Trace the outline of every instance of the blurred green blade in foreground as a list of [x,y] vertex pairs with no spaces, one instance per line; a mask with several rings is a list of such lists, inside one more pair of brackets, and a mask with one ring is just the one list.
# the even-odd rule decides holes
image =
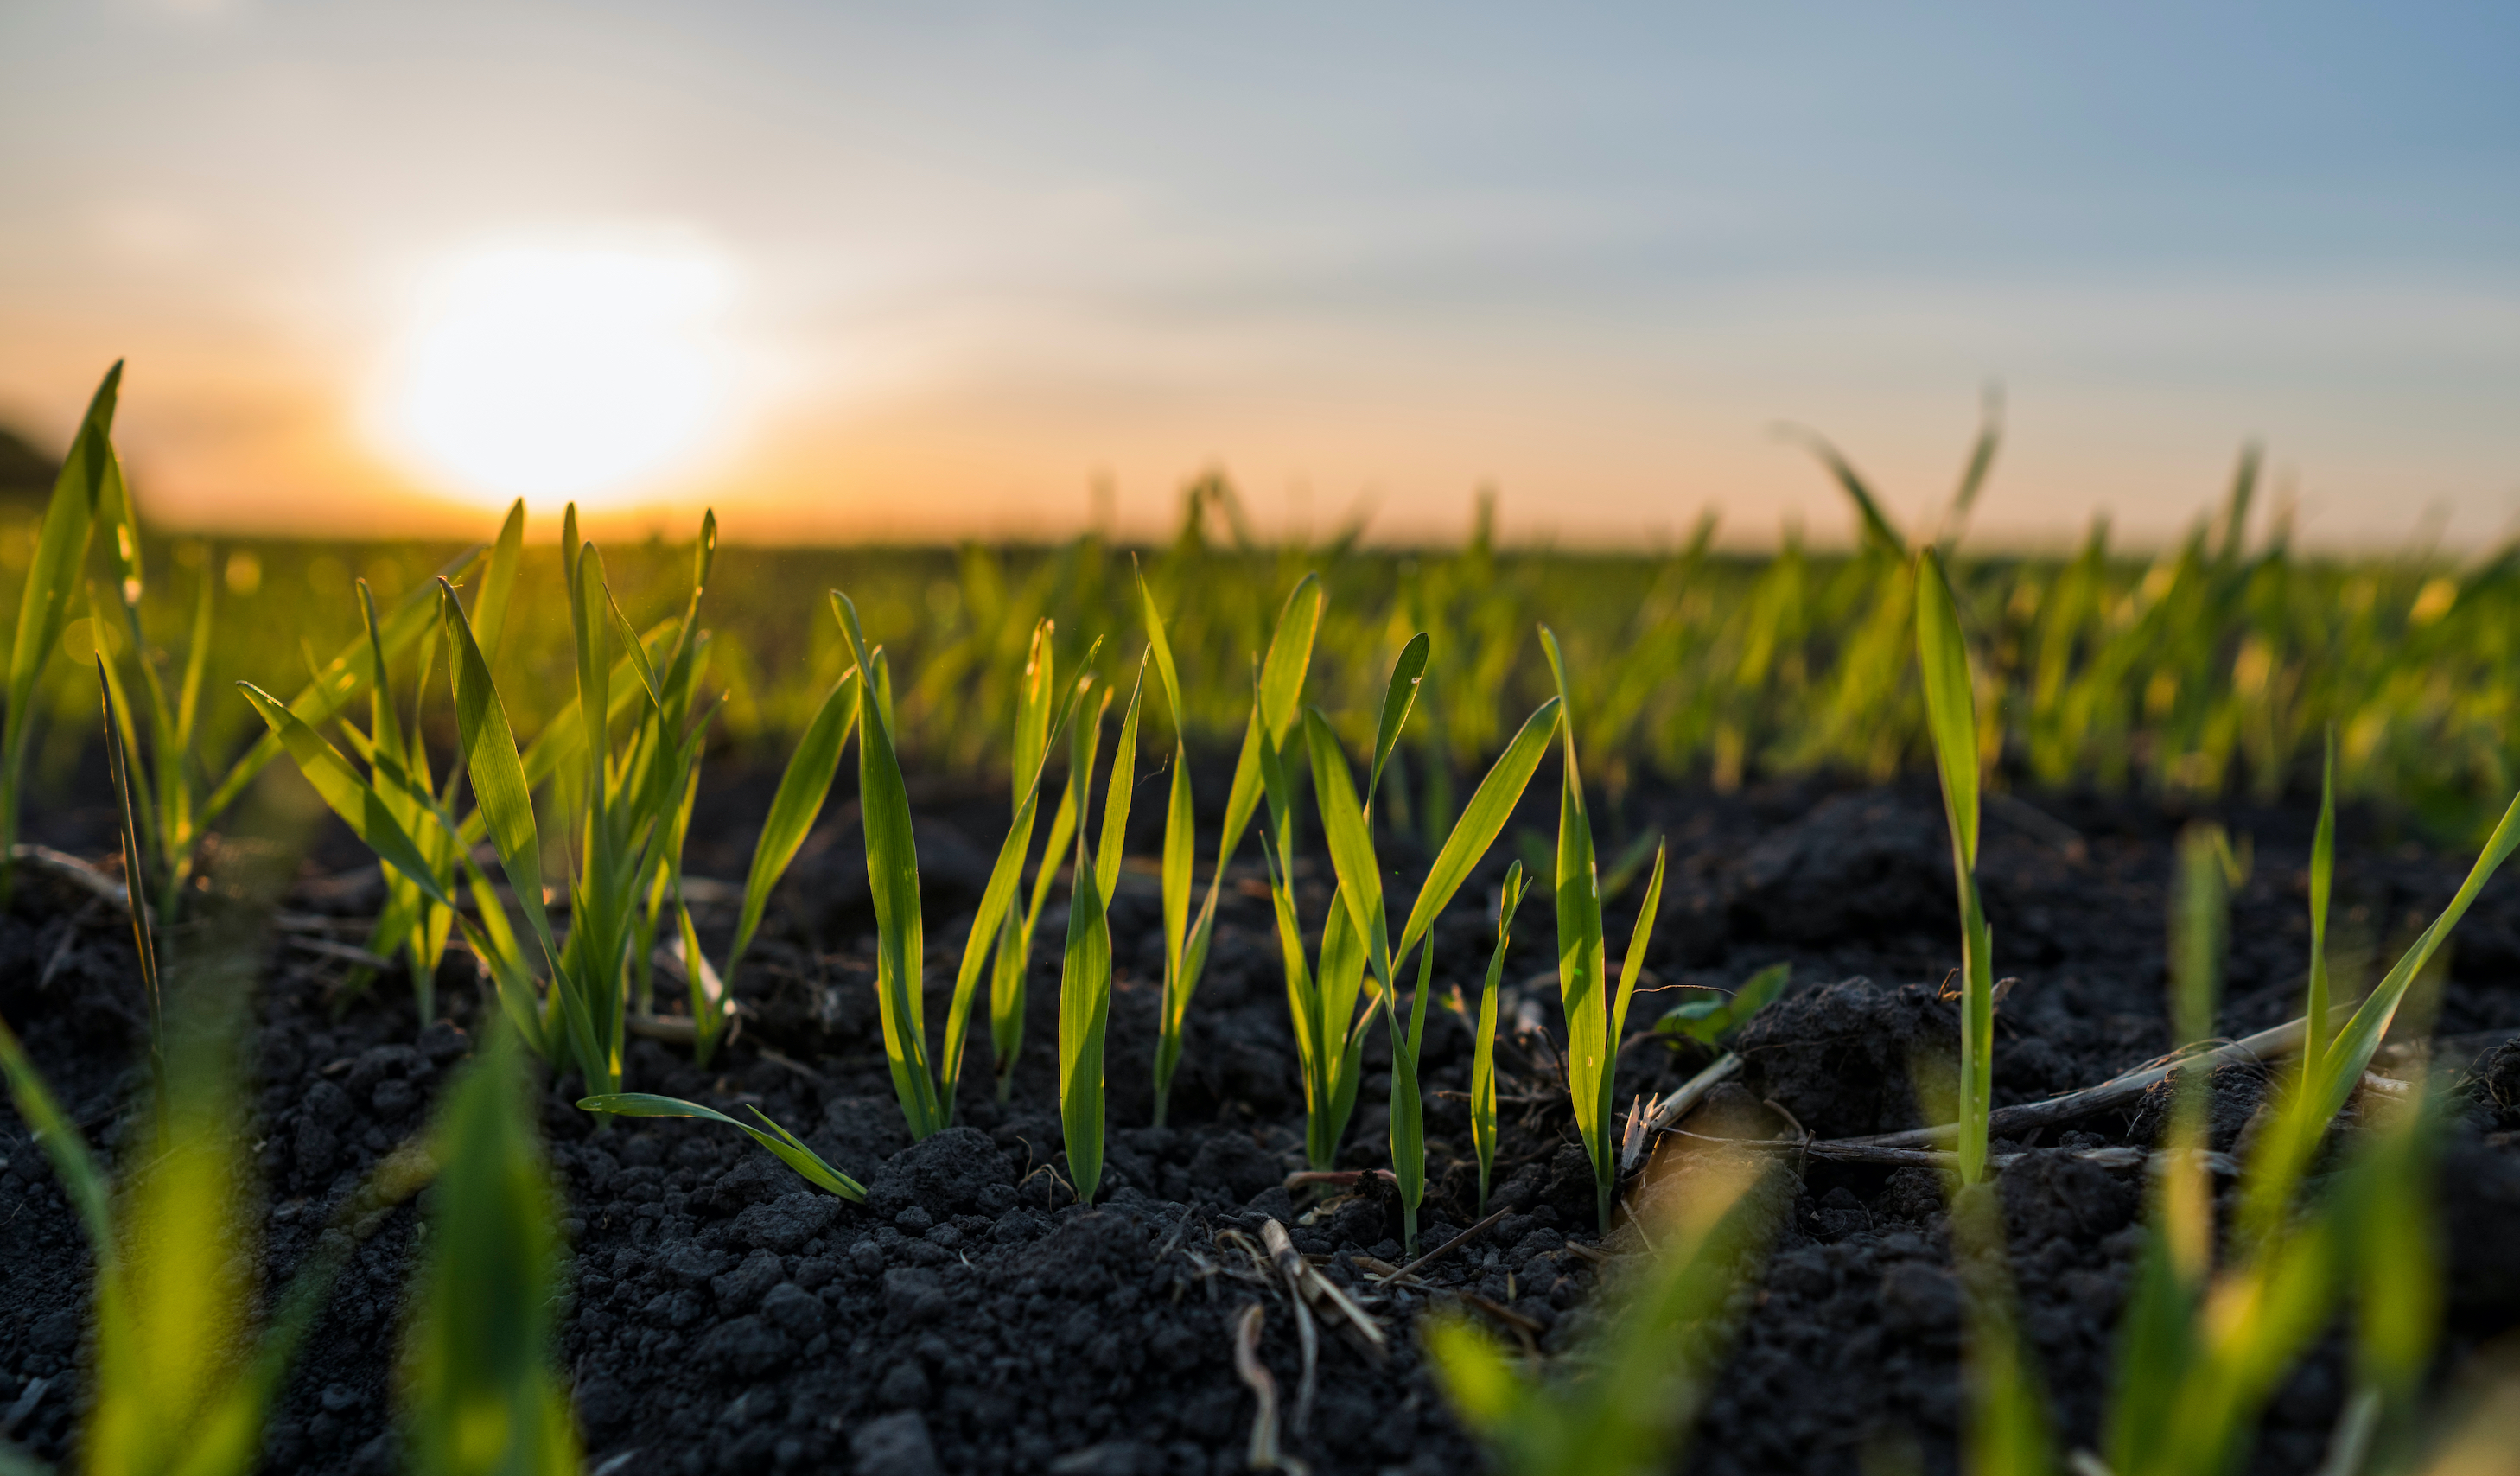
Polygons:
[[436,1155],[441,1165],[408,1339],[403,1408],[412,1469],[428,1476],[577,1476],[581,1464],[569,1402],[554,1365],[553,1307],[562,1283],[552,1181],[534,1124],[535,1104],[518,1044],[503,1031],[455,1084],[435,1125]]
[[[1740,1282],[1744,1259],[1769,1238],[1775,1196],[1759,1191],[1766,1165],[1713,1153],[1676,1153],[1640,1194],[1651,1228],[1646,1254],[1623,1258],[1622,1274],[1598,1297],[1611,1313],[1577,1357],[1531,1365],[1510,1360],[1491,1336],[1460,1314],[1437,1314],[1426,1322],[1426,1350],[1436,1380],[1465,1424],[1507,1476],[1647,1476],[1670,1469],[1721,1355],[1725,1300]],[[1566,1364],[1587,1370],[1570,1377]]]

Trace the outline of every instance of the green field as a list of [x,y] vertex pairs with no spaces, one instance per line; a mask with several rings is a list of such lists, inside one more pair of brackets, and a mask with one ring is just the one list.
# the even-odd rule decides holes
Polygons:
[[[1060,967],[1056,1059],[1070,1192],[1091,1205],[1104,1157],[1103,1047],[1115,974],[1109,918],[1133,797],[1163,815],[1159,1124],[1226,872],[1247,832],[1264,862],[1304,1083],[1310,1173],[1333,1179],[1375,1025],[1389,1050],[1388,1155],[1413,1255],[1428,1170],[1417,1059],[1433,980],[1431,931],[1534,783],[1557,786],[1555,850],[1533,858],[1527,928],[1556,927],[1567,1105],[1596,1180],[1603,1237],[1620,1228],[1616,1060],[1665,883],[1662,856],[1597,857],[1593,823],[1646,783],[1730,790],[1777,776],[1937,774],[1950,826],[1962,1020],[1952,1151],[1917,1149],[1950,1179],[1952,1234],[1966,1265],[1970,1470],[2051,1469],[2036,1382],[2017,1375],[1988,1148],[1998,979],[1975,883],[1981,788],[2084,789],[2193,807],[2231,797],[2322,796],[2302,1032],[2245,1160],[2220,1261],[2199,1091],[2182,1089],[2154,1176],[2109,1454],[2121,1474],[2231,1470],[2255,1411],[2345,1293],[2425,1295],[2419,1219],[2429,1083],[2401,1088],[2404,1111],[2364,1106],[2322,1181],[2311,1173],[2407,994],[2512,844],[2520,550],[2459,567],[2432,558],[2308,559],[2251,520],[2255,460],[2188,538],[2148,558],[2113,552],[2097,530],[2075,558],[2026,560],[1977,549],[1957,533],[1994,446],[1985,441],[1937,539],[1903,534],[1851,469],[1834,464],[1859,534],[1854,552],[1727,556],[1704,525],[1686,547],[1618,557],[1496,547],[1483,516],[1454,549],[1257,546],[1221,482],[1188,490],[1180,535],[1162,548],[778,549],[663,543],[601,550],[513,514],[476,548],[164,539],[136,524],[100,400],[44,519],[0,536],[15,609],[6,813],[17,824],[22,782],[55,793],[99,739],[99,674],[110,677],[122,873],[158,911],[135,931],[151,1016],[153,1149],[110,1176],[3,1030],[11,1087],[101,1251],[88,1470],[230,1471],[251,1464],[264,1405],[338,1261],[304,1272],[254,1337],[244,1275],[212,1254],[245,1184],[231,1069],[187,1027],[244,910],[194,897],[202,847],[267,762],[294,768],[385,867],[385,901],[359,957],[409,961],[424,1022],[444,951],[468,949],[495,990],[489,1046],[427,1137],[379,1166],[359,1204],[387,1205],[440,1176],[406,1356],[404,1421],[424,1469],[573,1471],[577,1460],[540,1280],[556,1240],[524,1079],[575,1073],[591,1111],[731,1122],[822,1190],[858,1200],[865,1189],[774,1121],[622,1089],[627,1035],[671,1024],[704,1066],[736,1017],[733,984],[769,897],[852,754],[878,947],[882,1044],[908,1133],[923,1140],[954,1123],[965,1039],[987,1039],[1002,1096],[1019,1050],[1034,926]],[[1461,1322],[1437,1324],[1429,1345],[1465,1421],[1516,1471],[1653,1469],[1678,1434],[1636,1411],[1686,1400],[1667,1362],[1677,1328],[1714,1318],[1747,1246],[1750,1176],[1734,1173],[1637,1232],[1633,1295],[1580,1377],[1533,1376]],[[2486,852],[2459,895],[2346,1017],[2330,1011],[2324,938],[2337,797],[2399,808]],[[929,974],[908,777],[1009,775],[1016,810],[958,962],[943,1050],[926,1041]],[[785,774],[741,892],[742,920],[714,965],[685,900],[681,859],[701,763]],[[2173,977],[2181,1042],[2209,1041],[2232,849],[2201,827],[2184,843]],[[2431,1326],[2365,1319],[2358,1398],[2398,1419],[2419,1395]],[[1431,859],[1406,921],[1386,905],[1378,839],[1403,831]],[[1223,827],[1204,827],[1190,790],[1191,750],[1238,757]],[[1469,1112],[1496,1141],[1494,964]],[[1299,917],[1298,861],[1334,887],[1326,916]],[[1635,933],[1608,936],[1604,896],[1636,883]],[[1066,861],[1064,917],[1042,912]]]

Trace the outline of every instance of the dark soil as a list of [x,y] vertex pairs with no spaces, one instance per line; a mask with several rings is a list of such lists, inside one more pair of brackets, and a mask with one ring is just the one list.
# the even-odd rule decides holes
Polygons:
[[[1233,1368],[1232,1323],[1254,1299],[1269,1303],[1263,1352],[1290,1394],[1300,1373],[1293,1322],[1222,1232],[1277,1218],[1383,1321],[1392,1352],[1381,1362],[1326,1336],[1318,1399],[1291,1449],[1321,1472],[1468,1471],[1477,1459],[1420,1364],[1410,1329],[1427,1297],[1368,1287],[1350,1257],[1400,1258],[1397,1206],[1373,1191],[1291,1201],[1281,1181],[1301,1164],[1302,1106],[1273,933],[1255,876],[1229,890],[1168,1130],[1148,1127],[1160,930],[1151,877],[1131,877],[1112,907],[1119,973],[1109,1053],[1111,1145],[1101,1204],[1072,1204],[1054,1101],[1058,917],[1036,948],[1026,1052],[1010,1105],[990,1100],[984,1031],[975,1032],[956,1129],[911,1146],[887,1082],[872,990],[874,931],[851,805],[834,801],[741,977],[743,1035],[712,1073],[652,1042],[631,1048],[631,1088],[760,1106],[871,1187],[864,1206],[819,1194],[727,1129],[665,1120],[600,1129],[556,1083],[543,1104],[573,1249],[562,1348],[594,1471],[1192,1473],[1242,1469],[1254,1403]],[[1765,1133],[1790,1118],[1822,1139],[1915,1125],[1912,1082],[1949,1066],[1958,1021],[1938,987],[1957,960],[1947,843],[1932,789],[1787,786],[1730,796],[1670,790],[1632,795],[1597,816],[1606,855],[1644,830],[1669,832],[1672,879],[1648,962],[1665,993],[1640,999],[1637,1029],[1696,985],[1732,988],[1762,964],[1791,961],[1795,985],[1740,1038],[1747,1070],[1702,1108],[1693,1130]],[[1952,1275],[1942,1187],[1930,1172],[1816,1164],[1777,1191],[1785,1211],[1690,1449],[1695,1472],[1857,1472],[1886,1460],[1954,1469],[1960,1287]],[[2163,917],[2178,818],[2142,804],[2063,797],[1991,811],[1983,875],[2001,973],[2019,976],[1999,1016],[1999,1103],[2089,1085],[2166,1051]],[[342,962],[269,938],[252,1032],[253,1144],[264,1179],[263,1266],[272,1285],[299,1263],[365,1170],[420,1125],[485,1007],[456,957],[440,981],[446,1020],[422,1027],[396,975],[336,1014]],[[2438,996],[2409,1007],[2477,1068],[2444,1171],[2450,1319],[2444,1360],[2519,1320],[2520,1048],[2489,1049],[2520,1028],[2520,880],[2502,878],[2468,917]],[[2158,1114],[2138,1104],[2029,1142],[2001,1185],[2024,1322],[2068,1440],[2092,1444],[2106,1399],[2114,1325],[2137,1247],[2138,1177],[2063,1150],[2146,1141]],[[1508,1309],[1561,1350],[1591,1319],[1593,1189],[1555,1073],[1553,975],[1500,1050],[1508,1110],[1495,1202],[1512,1213],[1424,1276]],[[125,923],[65,889],[34,882],[0,919],[0,1006],[93,1139],[112,1146],[129,1123],[141,1011]],[[76,1428],[88,1252],[48,1168],[13,1115],[0,1127],[0,1422],[42,1456],[62,1455]],[[424,1198],[371,1228],[273,1416],[271,1469],[383,1472],[398,1467],[390,1394],[406,1270]],[[2223,816],[2254,841],[2254,872],[2236,895],[2223,1028],[2236,1036],[2295,1014],[2307,945],[2304,875],[2312,815],[2298,807]],[[2452,892],[2470,858],[2354,818],[2343,838],[2337,936],[2394,949]],[[918,795],[929,928],[929,1039],[940,1040],[954,962],[1004,814],[1004,798],[942,787]],[[1476,1219],[1465,1115],[1469,1032],[1441,1008],[1426,1028],[1431,1247]],[[2341,1353],[2316,1354],[2273,1404],[2256,1454],[2264,1472],[2314,1468],[2340,1403]],[[698,874],[738,876],[772,781],[751,776],[712,792],[691,861]],[[379,893],[338,836],[306,865],[292,912],[369,914]],[[1493,928],[1467,893],[1439,932],[1438,989],[1475,991]],[[1672,1088],[1713,1058],[1706,1049],[1642,1038],[1623,1052],[1617,1097]],[[1383,1164],[1385,1075],[1372,1063],[1342,1163]],[[1508,976],[1513,988],[1554,965],[1547,901],[1523,913]],[[2235,1069],[2216,1081],[2222,1135],[2236,1132],[2263,1082]],[[46,838],[103,852],[94,812],[55,817]],[[1309,919],[1328,904],[1317,875],[1303,882]]]

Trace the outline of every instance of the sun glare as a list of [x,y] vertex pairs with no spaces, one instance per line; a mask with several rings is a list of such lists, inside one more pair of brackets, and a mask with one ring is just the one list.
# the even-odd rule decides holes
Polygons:
[[722,437],[732,404],[731,368],[719,328],[733,273],[723,258],[686,245],[508,245],[466,253],[431,280],[386,376],[377,408],[385,439],[422,473],[484,499],[569,497],[599,503],[633,496],[687,469]]

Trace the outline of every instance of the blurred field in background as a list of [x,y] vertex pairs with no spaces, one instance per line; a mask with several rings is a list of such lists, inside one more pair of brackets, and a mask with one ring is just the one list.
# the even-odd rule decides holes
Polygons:
[[[1326,712],[1362,716],[1398,648],[1417,630],[1438,631],[1404,792],[1421,827],[1441,820],[1456,781],[1495,752],[1509,718],[1546,696],[1548,678],[1531,632],[1544,619],[1561,633],[1576,679],[1575,717],[1610,799],[1643,778],[1729,787],[1758,777],[1822,771],[1878,779],[1925,760],[1903,535],[1868,512],[1856,551],[1743,558],[1710,549],[1711,522],[1682,547],[1623,556],[1496,547],[1483,507],[1458,546],[1403,552],[1360,547],[1356,529],[1315,546],[1262,545],[1247,536],[1231,490],[1213,480],[1191,488],[1175,539],[1134,550],[1087,536],[1061,546],[754,548],[732,526],[704,605],[726,701],[713,741],[724,763],[776,762],[847,664],[823,593],[845,588],[896,663],[906,757],[928,772],[971,771],[1002,757],[1026,641],[1037,616],[1055,618],[1062,668],[1103,637],[1106,665],[1140,645],[1133,560],[1171,620],[1197,745],[1236,742],[1251,699],[1244,671],[1292,581],[1318,570],[1330,594],[1315,678]],[[1981,676],[1982,741],[2001,783],[2207,799],[2272,794],[2310,779],[2320,733],[2335,725],[2343,791],[2407,807],[2445,831],[2470,830],[2520,771],[2520,681],[2510,656],[2520,615],[2520,548],[2456,563],[2433,549],[2347,560],[2297,556],[2280,524],[2249,537],[2247,469],[2228,499],[2179,545],[2145,558],[2113,551],[2096,527],[2076,558],[2019,559],[1959,549],[1951,565]],[[215,760],[259,732],[232,680],[289,689],[358,633],[353,580],[366,579],[384,605],[420,595],[460,545],[192,540],[149,539],[146,629],[179,661],[202,580],[216,587],[203,750]],[[536,731],[570,691],[566,611],[552,598],[557,516],[537,516],[501,680],[522,731]],[[60,775],[94,732],[91,621],[73,620],[46,679],[53,722],[38,752],[38,774]],[[605,550],[629,617],[641,625],[678,609],[690,552],[680,536]],[[35,533],[29,516],[0,531],[0,610],[13,609]],[[434,723],[448,718],[441,665],[425,700]]]

